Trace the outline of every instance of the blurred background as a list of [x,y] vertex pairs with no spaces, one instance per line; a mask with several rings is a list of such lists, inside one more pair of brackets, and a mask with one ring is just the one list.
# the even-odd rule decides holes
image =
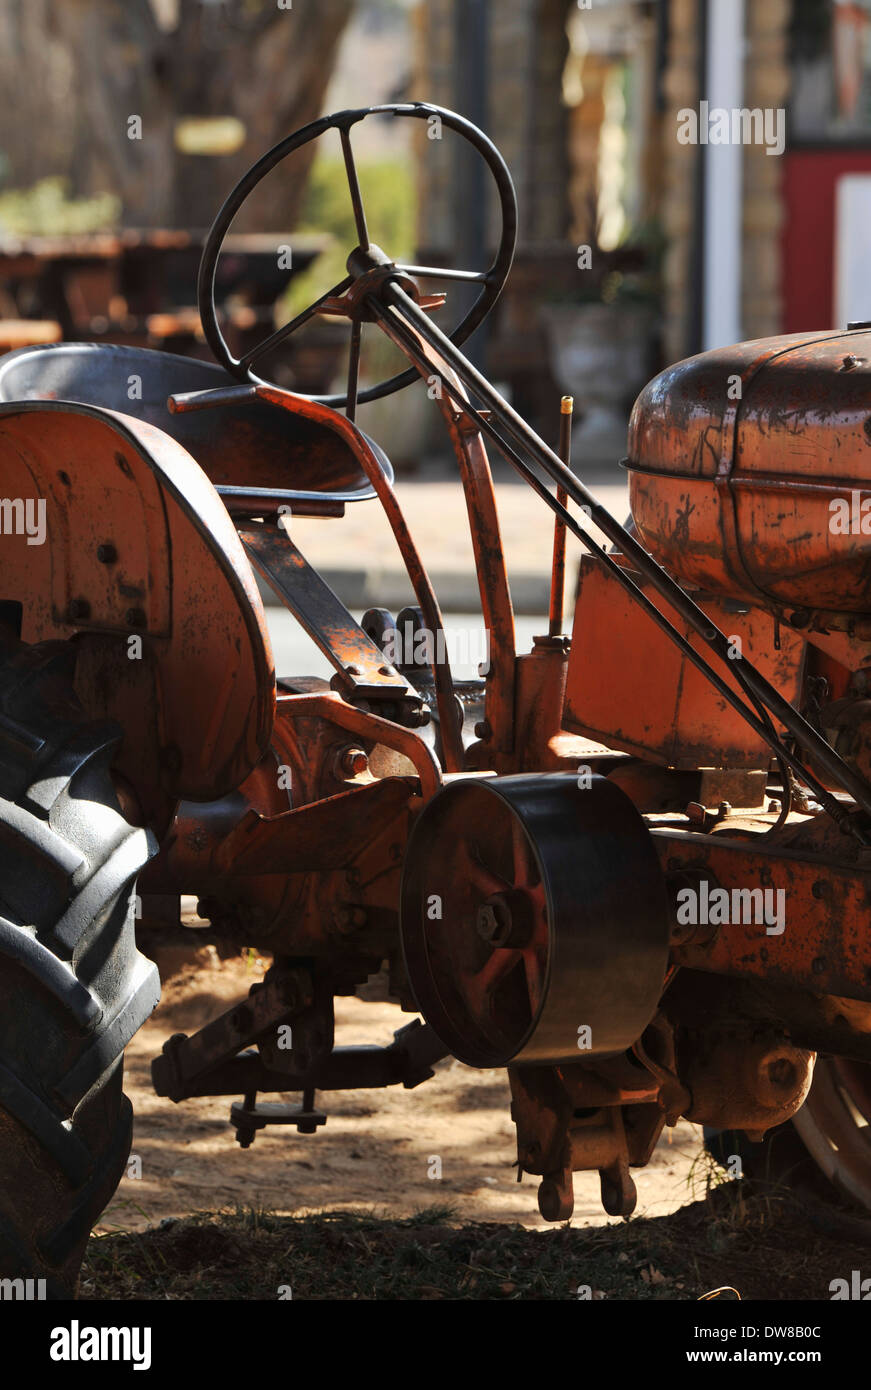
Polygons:
[[[561,393],[575,396],[574,466],[619,513],[625,495],[619,468],[631,402],[648,377],[674,359],[737,339],[824,328],[871,316],[871,259],[864,254],[871,203],[871,0],[377,0],[27,0],[0,0],[0,347],[63,339],[126,342],[207,357],[196,307],[196,271],[203,238],[224,197],[249,164],[280,138],[328,110],[425,98],[456,110],[484,128],[502,151],[515,178],[520,212],[518,255],[502,300],[467,350],[539,431],[555,440]],[[338,139],[333,131],[271,173],[234,223],[217,274],[226,334],[238,354],[339,279],[355,237]],[[354,128],[354,139],[372,238],[396,258],[479,269],[488,265],[499,232],[490,175],[447,130],[436,140],[421,121],[381,117]],[[447,604],[462,608],[470,562],[440,420],[420,382],[398,396],[362,408],[359,423],[385,446],[421,524],[436,574],[460,587]],[[375,601],[368,588],[382,581],[381,602],[399,602],[406,591],[382,554],[382,535],[369,516],[350,529],[315,527],[314,557],[359,602]],[[299,392],[322,393],[343,386],[348,340],[346,323],[318,317],[259,370]],[[680,143],[678,112],[703,103],[781,113],[784,145]],[[520,611],[543,612],[550,527],[529,528],[527,493],[505,494],[505,544],[517,572]],[[363,357],[363,385],[397,369],[393,348],[368,328]],[[438,322],[455,323],[468,302],[453,283]]]
[[[196,304],[197,269],[205,234],[234,183],[267,148],[325,111],[423,99],[457,110],[486,131],[505,156],[518,190],[519,238],[515,265],[498,305],[466,348],[534,427],[555,445],[562,393],[575,397],[573,467],[622,521],[627,509],[622,458],[631,403],[647,379],[673,360],[740,339],[836,327],[871,315],[871,0],[288,0],[0,0],[0,351],[63,340],[125,343],[208,358]],[[224,978],[216,955],[211,973],[178,974],[164,1005],[128,1048],[128,1086],[137,1107],[136,1150],[146,1155],[145,1181],[122,1185],[106,1219],[129,1226],[243,1198],[264,1207],[285,1205],[290,1172],[295,1202],[317,1206],[351,1197],[394,1212],[432,1200],[420,1154],[447,1153],[460,1212],[476,1219],[530,1220],[528,1196],[517,1195],[503,1074],[446,1070],[412,1124],[398,1089],[374,1110],[366,1093],[337,1100],[316,1165],[263,1138],[255,1176],[246,1155],[229,1155],[223,1102],[204,1098],[180,1116],[151,1092],[148,1063],[168,1035],[200,1024],[250,985],[250,962]],[[339,280],[356,236],[339,143],[334,131],[274,170],[236,219],[217,269],[223,329],[237,357]],[[353,139],[372,238],[397,260],[482,270],[490,262],[500,229],[489,174],[446,129],[435,139],[424,121],[386,117],[353,127]],[[478,653],[482,621],[464,498],[438,410],[419,381],[398,395],[361,407],[358,422],[391,456],[400,500],[452,630]],[[380,508],[373,501],[335,519],[293,518],[293,540],[355,615],[376,604],[397,611],[415,600]],[[494,457],[498,505],[521,651],[548,629],[552,514]],[[259,367],[261,375],[308,394],[344,389],[349,325],[320,316]],[[698,1132],[684,1122],[661,1143],[642,1192],[645,1212],[674,1211],[697,1170]],[[679,113],[704,104],[761,110],[783,143],[681,143]],[[330,675],[330,666],[287,611],[272,605],[267,616],[280,675]],[[395,1007],[343,999],[340,1023],[357,1041],[379,1043],[400,1022]],[[394,349],[366,325],[362,386],[396,370]],[[600,1223],[597,1175],[578,1177],[576,1217]],[[468,304],[454,282],[436,321],[450,328]],[[494,1107],[504,1116],[494,1149]]]
[[[871,312],[871,274],[854,248],[871,186],[871,0],[530,0],[157,0],[0,0],[0,309],[9,346],[29,335],[21,320],[40,322],[29,334],[131,341],[196,353],[195,272],[201,237],[236,178],[271,144],[326,110],[421,98],[459,110],[494,137],[512,170],[520,204],[519,255],[503,302],[472,349],[537,427],[553,416],[555,394],[572,389],[579,415],[575,447],[591,460],[613,454],[615,421],[655,367],[729,338],[818,329]],[[238,338],[305,301],[343,261],[354,240],[337,141],[324,139],[273,175],[241,216],[219,277],[231,330]],[[418,122],[382,120],[359,130],[364,195],[376,238],[391,254],[442,264],[486,265],[496,231],[485,169],[463,159],[453,136],[433,141]],[[678,143],[677,112],[704,99],[715,105],[786,109],[786,151]],[[306,391],[326,391],[340,372],[341,328],[319,322],[275,368]],[[384,410],[398,465],[420,465],[427,450],[412,403]],[[274,233],[286,233],[294,268],[279,267]],[[382,363],[371,348],[368,373]]]

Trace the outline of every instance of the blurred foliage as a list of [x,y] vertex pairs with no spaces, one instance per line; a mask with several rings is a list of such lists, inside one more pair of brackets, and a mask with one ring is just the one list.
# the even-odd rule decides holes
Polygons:
[[[346,276],[346,257],[358,243],[344,163],[340,158],[318,158],[313,165],[304,197],[298,231],[332,235],[333,243],[319,255],[311,268],[294,279],[281,309],[284,317],[289,318],[300,312],[328,286],[339,282]],[[359,163],[358,172],[370,239],[394,258],[400,260],[410,258],[414,247],[416,199],[412,168],[403,159],[393,158]]]
[[567,294],[562,285],[549,298],[563,302],[634,306],[643,304],[657,306],[661,295],[661,270],[665,247],[665,241],[660,222],[653,218],[627,231],[615,247],[605,248],[597,235],[589,245],[590,265],[578,268],[578,278]]
[[0,232],[16,236],[81,234],[112,229],[118,225],[120,214],[120,200],[114,195],[106,193],[87,198],[75,199],[69,196],[67,180],[57,177],[42,179],[28,189],[11,189],[0,192]]

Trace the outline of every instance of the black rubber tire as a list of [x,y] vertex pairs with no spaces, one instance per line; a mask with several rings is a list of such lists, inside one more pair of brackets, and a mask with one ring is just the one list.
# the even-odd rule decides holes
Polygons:
[[149,832],[131,825],[122,814],[109,771],[120,735],[118,726],[89,722],[73,694],[74,647],[65,641],[29,646],[0,636],[0,1276],[11,1279],[45,1279],[47,1297],[71,1297],[89,1233],[117,1186],[128,1160],[133,1111],[122,1091],[123,1048],[159,1001],[157,968],[136,950],[132,893],[137,874],[155,848]]

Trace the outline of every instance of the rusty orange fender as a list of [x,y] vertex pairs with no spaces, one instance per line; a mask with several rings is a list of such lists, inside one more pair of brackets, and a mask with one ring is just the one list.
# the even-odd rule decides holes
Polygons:
[[75,683],[85,706],[95,718],[115,718],[125,730],[117,765],[147,804],[165,798],[215,799],[237,788],[269,748],[275,709],[274,665],[261,597],[232,521],[210,481],[189,453],[161,430],[118,412],[68,402],[34,401],[0,406],[0,597],[23,604],[22,636],[27,642],[75,638],[78,654]]

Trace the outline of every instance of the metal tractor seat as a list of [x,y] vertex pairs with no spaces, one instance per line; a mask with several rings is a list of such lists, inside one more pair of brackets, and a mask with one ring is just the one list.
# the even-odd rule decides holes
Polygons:
[[370,499],[376,495],[360,459],[374,460],[389,483],[393,481],[393,470],[381,447],[343,417],[285,393],[282,408],[260,399],[173,414],[167,404],[169,396],[239,387],[239,383],[219,365],[154,350],[94,343],[62,343],[14,351],[0,359],[0,403],[41,400],[70,401],[122,413],[161,429],[185,448],[203,469],[231,512],[252,513],[260,499],[274,508],[286,503],[296,515],[343,515],[345,503]]

